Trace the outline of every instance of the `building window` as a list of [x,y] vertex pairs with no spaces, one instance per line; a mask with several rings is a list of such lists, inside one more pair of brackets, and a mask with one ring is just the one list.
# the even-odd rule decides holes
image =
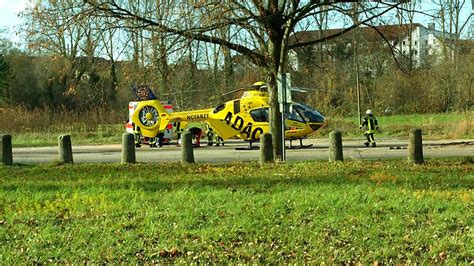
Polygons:
[[417,45],[417,41],[414,41],[414,45],[416,46]]
[[404,42],[403,40],[402,45],[405,46],[406,44],[405,40]]

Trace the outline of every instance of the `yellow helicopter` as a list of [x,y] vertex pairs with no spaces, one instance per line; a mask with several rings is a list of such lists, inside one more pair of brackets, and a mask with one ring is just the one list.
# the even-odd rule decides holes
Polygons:
[[[154,137],[165,129],[170,122],[180,122],[181,126],[191,122],[206,122],[214,129],[215,133],[224,139],[228,139],[233,137],[237,137],[250,142],[250,148],[253,141],[258,141],[261,134],[269,132],[269,96],[266,84],[262,82],[257,82],[249,90],[245,91],[240,99],[231,100],[221,104],[214,108],[179,112],[168,113],[162,105],[159,100],[150,100],[140,101],[132,116],[132,121],[141,128],[141,134],[145,137]],[[325,118],[317,111],[306,105],[298,103],[293,103],[292,112],[286,115],[285,124],[285,139],[290,141],[290,149],[292,140],[300,140],[300,147],[307,147],[302,145],[302,140],[312,133],[325,125]]]

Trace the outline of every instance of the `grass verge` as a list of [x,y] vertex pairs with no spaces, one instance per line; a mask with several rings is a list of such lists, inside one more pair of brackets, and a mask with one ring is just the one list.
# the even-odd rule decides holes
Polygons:
[[[396,115],[388,116],[376,116],[381,130],[376,134],[380,137],[389,137],[406,138],[412,128],[421,128],[425,139],[470,139],[474,138],[474,113],[472,112],[458,113],[431,114]],[[353,137],[362,137],[362,130],[359,130],[357,117],[336,117],[334,118],[328,118],[329,124],[328,128],[318,133],[324,137],[331,131],[335,129],[341,130],[346,136]]]
[[240,164],[214,165],[201,164],[185,166],[179,164],[91,165],[56,165],[0,167],[0,261],[10,264],[27,263],[139,263],[145,262],[178,263],[202,262],[207,263],[341,263],[405,263],[409,262],[432,263],[469,263],[474,257],[472,232],[473,214],[472,191],[474,187],[473,164],[454,160],[434,160],[420,166],[399,161],[379,162],[349,162],[339,163],[311,162],[277,165]]

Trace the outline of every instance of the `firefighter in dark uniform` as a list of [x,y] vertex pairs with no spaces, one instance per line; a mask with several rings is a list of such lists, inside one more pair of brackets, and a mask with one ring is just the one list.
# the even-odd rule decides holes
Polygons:
[[139,126],[134,123],[132,123],[133,129],[134,139],[135,143],[135,147],[141,147],[141,130]]
[[223,138],[218,135],[219,134],[215,134],[214,133],[215,137],[216,146],[220,146],[220,145],[224,146],[224,142]]
[[214,142],[215,134],[212,128],[208,124],[207,127],[206,133],[207,139],[207,146],[212,146]]
[[216,146],[224,145],[224,143],[223,138],[218,135],[212,128],[210,125],[207,125],[206,135],[208,140],[207,145],[208,146],[212,146],[215,142]]
[[367,148],[371,143],[372,147],[376,147],[376,143],[374,137],[374,135],[375,131],[379,129],[377,120],[374,116],[372,110],[371,111],[370,109],[366,111],[366,115],[363,117],[362,121],[362,125],[360,125],[360,128],[364,127],[365,131],[364,134],[368,140],[364,143]]
[[150,147],[157,147],[157,137],[152,137],[148,139],[148,143]]
[[164,142],[164,134],[163,132],[159,132],[157,135],[158,143],[158,147],[162,147]]
[[184,127],[182,127],[181,122],[173,122],[173,127],[175,131],[175,132],[177,135],[177,146],[180,146],[181,144],[181,136],[184,131]]

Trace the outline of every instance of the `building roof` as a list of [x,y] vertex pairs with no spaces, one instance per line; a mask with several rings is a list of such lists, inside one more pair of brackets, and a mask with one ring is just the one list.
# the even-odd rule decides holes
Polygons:
[[[346,32],[341,35],[341,38],[348,39],[353,37],[353,35],[357,33],[359,37],[364,39],[368,41],[377,41],[381,40],[381,33],[387,40],[395,43],[404,38],[413,30],[419,27],[424,27],[423,25],[416,23],[412,24],[386,25],[380,26],[376,26],[375,29],[371,27],[363,26],[353,30]],[[296,32],[290,36],[289,42],[291,46],[292,45],[316,41],[325,37],[331,36],[339,33],[343,31],[343,27],[338,29],[317,30],[309,31],[304,31]]]

